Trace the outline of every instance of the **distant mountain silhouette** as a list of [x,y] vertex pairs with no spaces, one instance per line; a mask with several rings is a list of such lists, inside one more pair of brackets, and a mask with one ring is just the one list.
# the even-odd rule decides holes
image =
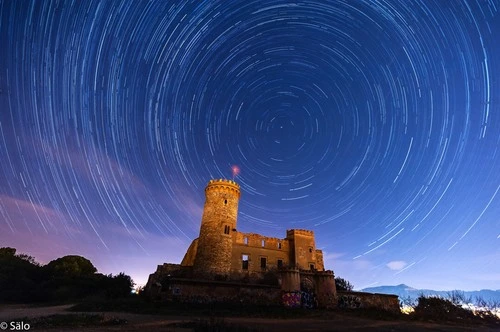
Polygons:
[[428,296],[432,295],[441,297],[448,298],[453,291],[457,291],[463,294],[467,299],[470,298],[473,303],[476,302],[476,298],[480,298],[486,301],[493,301],[500,302],[500,290],[487,290],[487,289],[476,291],[464,291],[460,290],[440,291],[425,289],[416,289],[404,284],[401,284],[396,286],[382,286],[365,288],[361,290],[362,292],[375,293],[390,294],[399,295],[400,300],[409,297],[413,299],[417,299],[421,295]]

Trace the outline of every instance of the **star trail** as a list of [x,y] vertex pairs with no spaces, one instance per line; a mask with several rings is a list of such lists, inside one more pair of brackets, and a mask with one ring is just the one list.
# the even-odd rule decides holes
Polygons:
[[140,285],[162,262],[180,262],[191,240],[197,237],[204,200],[204,188],[210,179],[234,178],[242,188],[238,220],[238,230],[284,238],[286,229],[301,228],[315,231],[317,247],[325,252],[325,266],[360,288],[376,285],[405,283],[414,287],[444,289],[500,289],[500,2],[496,0],[414,1],[379,0],[297,1],[28,1],[2,0],[0,10],[0,247],[12,246],[44,263],[63,255],[76,254],[89,258],[102,273],[126,272]]

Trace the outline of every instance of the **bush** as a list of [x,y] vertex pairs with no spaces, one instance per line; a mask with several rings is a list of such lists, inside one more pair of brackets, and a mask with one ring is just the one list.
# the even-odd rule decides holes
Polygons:
[[42,267],[30,256],[23,254],[16,254],[16,248],[0,248],[0,301],[24,303],[47,302],[64,302],[78,300],[88,296],[97,296],[112,298],[125,297],[130,295],[134,285],[131,277],[123,273],[113,276],[96,273],[96,269],[88,259],[80,256],[66,256],[54,260]]
[[92,275],[98,271],[89,260],[83,257],[74,255],[69,255],[57,259],[50,262],[44,267],[50,275],[55,276],[72,277],[76,277]]
[[342,278],[338,277],[335,278],[335,283],[337,291],[352,291],[354,287],[350,282]]
[[117,275],[113,276],[111,275],[107,276],[107,280],[105,281],[106,287],[106,295],[111,298],[116,298],[129,296],[131,293],[135,284],[131,278],[131,277],[122,272]]
[[450,300],[438,297],[426,297],[421,295],[418,299],[418,303],[413,310],[415,310],[413,315],[420,318],[432,319],[435,320],[454,321],[458,319],[462,320],[465,319],[474,319],[475,317],[473,313],[469,310],[463,308],[459,305],[455,304]]

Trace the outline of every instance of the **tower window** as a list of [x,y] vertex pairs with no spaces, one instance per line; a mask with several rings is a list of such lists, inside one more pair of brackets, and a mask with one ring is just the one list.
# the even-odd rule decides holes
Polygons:
[[278,259],[277,261],[277,265],[278,269],[281,269],[283,266],[283,261],[282,259]]
[[244,254],[242,256],[242,269],[244,270],[248,270],[249,264],[249,256]]
[[313,248],[311,247],[309,247],[309,252],[312,253],[313,252]]
[[244,244],[247,245],[248,245],[248,237],[244,237]]
[[310,264],[310,270],[314,270],[315,269],[315,265],[314,264]]
[[266,246],[265,245],[265,241],[266,240],[262,239],[261,244],[262,247]]
[[224,228],[224,234],[230,234],[230,227],[229,225],[225,225]]
[[227,199],[225,199],[224,202],[225,205],[227,205]]
[[281,249],[282,247],[281,241],[280,243],[279,241],[277,245],[278,249]]

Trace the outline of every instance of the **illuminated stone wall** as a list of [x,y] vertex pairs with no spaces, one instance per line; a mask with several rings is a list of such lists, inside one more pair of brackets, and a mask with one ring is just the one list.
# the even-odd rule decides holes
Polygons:
[[[337,303],[333,271],[324,271],[323,252],[315,247],[314,231],[299,229],[287,230],[285,238],[267,237],[259,234],[238,232],[236,228],[240,188],[233,180],[210,180],[205,190],[206,197],[200,229],[199,237],[192,242],[180,265],[166,264],[159,266],[156,272],[150,276],[147,288],[151,294],[162,294],[189,301],[195,301],[199,298],[204,301],[228,301],[241,295],[248,299],[253,298],[258,302],[264,299],[265,289],[271,291],[274,300],[281,298],[275,288],[287,293],[300,293],[314,297],[320,307],[334,307]],[[243,287],[243,293],[238,292],[238,287]],[[172,284],[174,278],[178,284]]]
[[206,197],[199,235],[197,248],[193,266],[194,275],[209,277],[219,275],[228,275],[231,267],[233,235],[236,229],[238,206],[240,195],[240,189],[238,184],[233,181],[220,179],[222,180],[211,180],[204,191]]
[[[279,268],[278,263],[279,259],[281,262],[281,267],[288,267],[290,264],[290,249],[288,240],[262,236],[260,234],[236,232],[234,239],[232,251],[231,270],[234,271],[241,272],[258,273]],[[248,266],[246,270],[243,269],[243,264],[242,259],[243,255],[247,255],[249,259]],[[265,259],[265,268],[262,267],[262,259]]]
[[[222,180],[211,180],[205,189],[206,199],[201,224],[199,238],[195,239],[189,248],[181,264],[185,266],[193,266],[195,275],[206,277],[221,276],[227,276],[231,273],[259,273],[283,267],[290,267],[308,270],[313,269],[319,271],[324,271],[323,255],[321,250],[316,249],[313,231],[299,229],[287,230],[286,238],[282,239],[253,233],[244,233],[236,231],[237,223],[238,206],[240,195],[240,187],[235,181],[220,179]],[[248,263],[243,263],[243,257],[248,258]]]

